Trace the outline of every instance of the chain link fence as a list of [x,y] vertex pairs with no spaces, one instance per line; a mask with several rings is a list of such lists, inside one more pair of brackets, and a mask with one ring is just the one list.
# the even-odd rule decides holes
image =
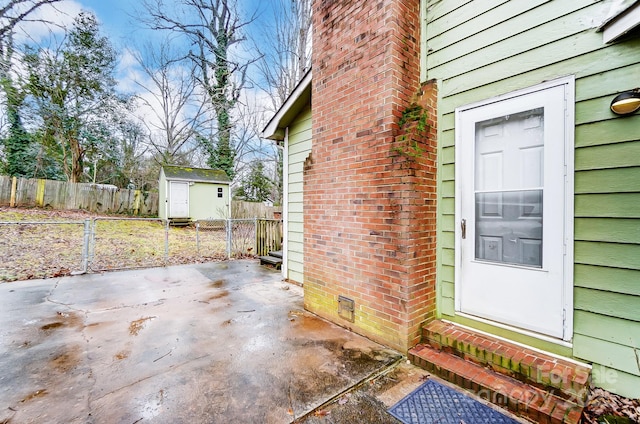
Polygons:
[[74,271],[82,268],[84,248],[87,244],[86,235],[86,222],[63,222],[47,221],[45,222],[0,222],[0,281],[9,281],[51,277],[69,274]]
[[256,224],[260,220],[254,219],[229,219],[225,220],[203,220],[195,222],[197,246],[197,251],[201,254],[206,254],[212,252],[224,252],[228,258],[235,258],[250,257],[255,255]]
[[[252,257],[256,255],[256,230],[262,220],[254,219],[235,219],[196,221],[185,227],[170,226],[168,221],[157,219],[133,218],[94,218],[83,221],[57,222],[48,221],[38,222],[0,222],[0,281],[10,281],[61,276],[77,273],[206,262],[234,258]],[[281,235],[272,236],[276,239],[271,245],[280,247]]]

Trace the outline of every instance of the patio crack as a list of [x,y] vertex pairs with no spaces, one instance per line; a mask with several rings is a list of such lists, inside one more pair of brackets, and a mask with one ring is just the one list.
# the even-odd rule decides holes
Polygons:
[[58,288],[58,284],[59,286],[61,280],[58,280],[49,292],[45,299],[48,302],[62,306],[63,306],[73,311],[78,312],[79,312],[85,315],[85,319],[88,311],[81,309],[73,307],[72,304],[68,304],[63,302],[52,299],[53,294],[54,296],[54,291]]
[[93,398],[93,402],[99,401],[104,398],[120,391],[131,387],[137,384],[152,378],[162,375],[180,368],[187,365],[191,363],[202,359],[211,356],[211,354],[206,354],[188,360],[179,364],[173,365],[169,367],[166,371],[159,373],[146,376],[123,386],[119,387],[104,394],[94,399]]
[[90,386],[88,391],[87,402],[87,423],[93,423],[94,421],[92,414],[93,412],[93,398],[97,381],[94,371],[93,364],[92,350],[90,349],[91,345],[90,339],[86,333],[87,324],[89,316],[89,311],[84,311],[84,318],[83,327],[81,332],[82,336],[86,343],[87,360],[87,364],[89,369],[88,381],[90,382]]

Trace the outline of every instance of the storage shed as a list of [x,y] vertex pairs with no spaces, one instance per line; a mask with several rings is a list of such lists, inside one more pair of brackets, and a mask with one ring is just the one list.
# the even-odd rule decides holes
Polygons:
[[159,202],[158,215],[162,219],[189,221],[212,219],[224,219],[230,217],[230,180],[224,171],[216,169],[196,168],[181,166],[166,165],[161,168],[159,183]]

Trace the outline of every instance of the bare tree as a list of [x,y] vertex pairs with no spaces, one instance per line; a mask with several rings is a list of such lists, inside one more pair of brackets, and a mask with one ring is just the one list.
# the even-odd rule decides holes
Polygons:
[[7,76],[11,66],[11,58],[13,51],[13,45],[14,31],[19,24],[25,22],[38,22],[53,25],[57,24],[41,18],[33,19],[31,18],[38,9],[46,5],[52,5],[63,0],[7,0],[6,4],[0,7],[0,77]]
[[139,103],[145,106],[146,116],[142,120],[147,130],[148,141],[154,152],[154,157],[161,165],[185,162],[184,158],[191,156],[198,147],[198,143],[209,126],[211,119],[206,96],[198,91],[198,87],[193,77],[193,63],[178,60],[170,48],[170,41],[159,43],[149,44],[143,49],[144,53],[133,53],[149,81],[135,81],[144,93],[136,96]]
[[[260,80],[258,84],[268,96],[270,103],[268,110],[269,114],[275,113],[286,100],[295,87],[311,67],[311,56],[312,0],[273,0],[273,26],[267,26],[262,38],[263,42],[255,46],[262,54],[262,59],[259,63]],[[272,173],[272,191],[271,198],[278,205],[282,201],[283,183],[283,150],[274,144],[264,146],[266,160],[274,165],[268,168]],[[260,121],[261,127],[265,121]]]
[[254,19],[243,20],[237,10],[235,0],[181,0],[170,13],[166,8],[162,0],[145,0],[143,4],[153,19],[150,26],[154,29],[175,31],[187,37],[191,45],[191,49],[187,55],[198,68],[194,76],[209,98],[215,113],[217,128],[215,139],[201,140],[208,153],[208,166],[222,169],[233,179],[236,152],[233,141],[234,120],[233,113],[241,94],[247,83],[247,72],[249,65],[258,59],[252,58],[240,58],[238,47],[246,40],[242,29]]
[[273,0],[274,8],[274,22],[272,27],[266,27],[262,38],[265,42],[256,46],[262,53],[263,58],[259,63],[261,78],[260,86],[269,95],[274,112],[280,107],[311,66],[311,31],[312,17],[311,0]]
[[[8,0],[4,6],[0,6],[0,45],[4,44],[3,41],[8,37],[9,37],[17,25],[21,22],[33,22],[30,17],[37,9],[45,5],[49,5],[62,1],[60,0]],[[37,19],[38,22],[47,22],[41,19]]]

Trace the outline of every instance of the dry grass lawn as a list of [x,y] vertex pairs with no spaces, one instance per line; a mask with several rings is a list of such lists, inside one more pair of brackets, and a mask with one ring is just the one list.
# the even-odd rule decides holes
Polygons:
[[63,276],[82,269],[84,238],[84,220],[95,219],[95,237],[91,244],[89,270],[94,271],[141,267],[148,267],[206,262],[224,259],[227,254],[224,228],[200,231],[198,244],[194,227],[170,227],[168,234],[168,255],[165,261],[165,226],[160,220],[125,219],[121,216],[101,216],[82,211],[61,211],[34,209],[0,208],[0,282]]

